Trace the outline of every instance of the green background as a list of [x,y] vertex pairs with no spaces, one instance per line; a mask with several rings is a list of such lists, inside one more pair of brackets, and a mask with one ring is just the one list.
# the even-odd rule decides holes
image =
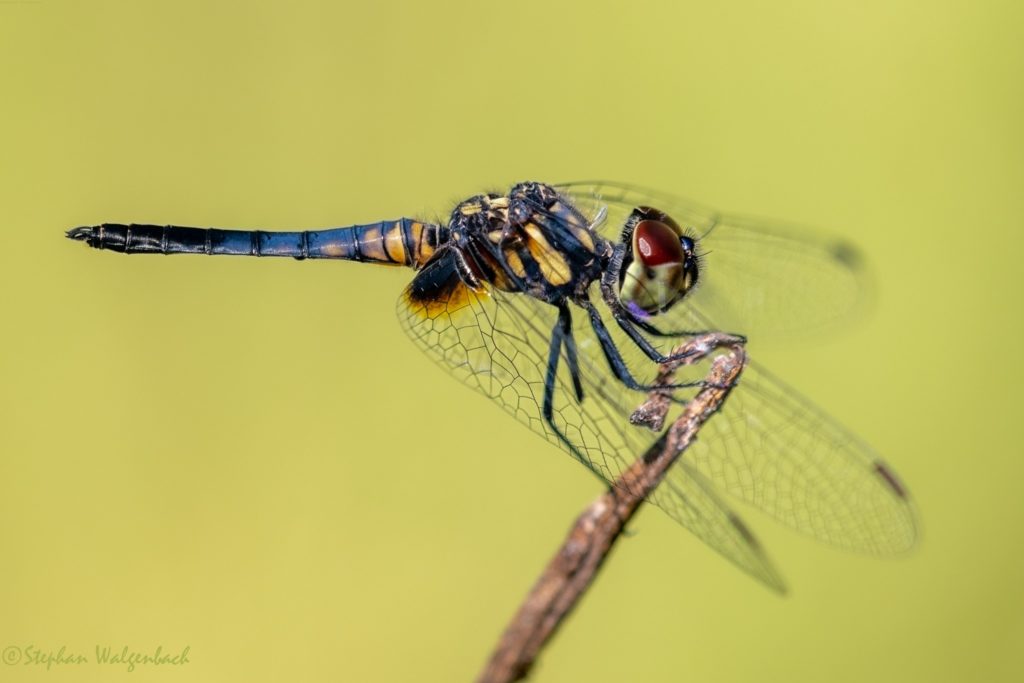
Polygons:
[[392,309],[409,272],[342,263],[281,260],[127,257],[87,250],[61,236],[69,226],[122,221],[271,228],[307,228],[444,212],[459,198],[521,179],[613,178],[666,189],[715,206],[822,226],[853,238],[871,258],[878,291],[873,311],[860,325],[817,344],[757,349],[757,356],[876,445],[904,476],[923,514],[923,540],[911,556],[887,561],[843,553],[810,541],[737,504],[781,568],[793,591],[782,600],[726,563],[657,511],[644,510],[581,606],[540,660],[536,681],[1009,681],[1022,676],[1024,633],[1020,300],[1024,120],[1022,12],[1014,2],[665,2],[211,3],[173,2],[0,2],[0,530],[0,645],[92,653],[96,643],[142,650],[191,648],[187,667],[135,670],[95,666],[0,666],[4,681],[170,680],[457,681],[470,679],[575,515],[601,488],[593,476],[438,370],[402,336]]

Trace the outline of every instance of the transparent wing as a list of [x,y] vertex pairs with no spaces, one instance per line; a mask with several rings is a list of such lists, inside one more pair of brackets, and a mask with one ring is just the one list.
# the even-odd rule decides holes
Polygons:
[[702,429],[702,437],[686,455],[694,468],[729,492],[766,511],[789,526],[842,548],[875,554],[895,554],[909,549],[916,537],[914,514],[905,490],[894,473],[874,451],[836,421],[753,362],[746,367],[725,409]]
[[[703,428],[703,437],[686,455],[695,468],[727,491],[750,502],[794,528],[840,547],[881,554],[901,552],[913,544],[916,534],[913,509],[894,471],[867,445],[823,411],[755,363],[749,363],[722,414]],[[599,230],[611,240],[636,205],[655,205],[703,237],[704,248],[713,250],[707,257],[703,284],[667,314],[656,319],[656,325],[676,329],[721,329],[744,332],[770,327],[778,331],[781,324],[822,326],[856,305],[862,275],[852,249],[835,240],[721,217],[711,210],[664,194],[617,184],[582,183],[562,186],[583,213],[607,216]],[[644,360],[627,341],[619,341],[623,352],[640,362]],[[673,345],[665,341],[660,348],[665,351]]]
[[[698,287],[685,299],[720,329],[743,333],[761,340],[773,337],[791,338],[799,333],[826,330],[846,321],[866,302],[869,283],[863,261],[855,247],[845,241],[801,229],[748,218],[727,215],[669,194],[614,182],[585,181],[554,186],[570,197],[579,209],[595,217],[603,209],[607,216],[599,229],[605,238],[617,242],[626,219],[635,206],[653,206],[666,212],[698,240],[701,271]],[[659,317],[659,326],[675,330],[674,309]]]
[[[415,281],[399,300],[398,313],[403,328],[421,349],[460,380],[497,402],[502,408],[550,442],[571,454],[609,483],[655,442],[660,434],[628,424],[629,414],[646,399],[645,394],[630,391],[610,377],[592,334],[585,329],[575,330],[585,400],[578,402],[565,362],[560,364],[553,399],[555,425],[575,446],[570,450],[541,415],[550,339],[557,315],[554,307],[522,294],[509,294],[494,290],[471,291],[458,280],[442,288],[445,294],[429,302],[420,301],[413,291]],[[777,591],[783,590],[783,583],[751,533],[708,487],[699,473],[677,465],[650,499],[670,516],[738,566]],[[436,259],[424,268],[425,277],[448,279],[449,266]]]
[[[782,584],[748,531],[708,488],[708,481],[759,507],[798,530],[843,548],[882,554],[900,552],[913,544],[916,533],[913,507],[895,474],[872,450],[833,419],[754,363],[746,368],[723,411],[705,425],[700,439],[672,470],[650,500],[744,570],[777,589]],[[574,445],[568,449],[541,414],[551,335],[556,321],[556,309],[527,295],[490,291],[470,292],[450,266],[438,268],[439,259],[423,268],[417,279],[440,272],[453,281],[444,296],[425,303],[415,298],[416,279],[399,302],[399,315],[407,332],[425,352],[463,381],[489,397],[551,443],[567,451],[608,482],[613,482],[634,459],[641,456],[659,435],[629,423],[629,416],[647,397],[628,388],[613,376],[587,317],[574,308],[574,327],[584,399],[577,401],[565,359],[559,364],[553,399],[555,427]],[[642,382],[652,382],[658,369],[618,328],[604,302],[593,298],[633,376]],[[719,322],[685,301],[672,308],[675,329],[720,329]],[[577,202],[576,207],[593,219],[610,204]],[[670,352],[680,339],[651,339],[663,354]],[[678,380],[702,379],[706,369],[700,365]],[[625,208],[607,212],[609,221]],[[677,417],[670,413],[666,425]]]
[[[721,413],[703,427],[700,440],[689,449],[684,457],[696,469],[724,490],[764,510],[792,528],[841,548],[875,554],[895,554],[909,549],[916,539],[915,511],[906,490],[895,473],[875,451],[828,414],[752,360],[748,363]],[[693,309],[682,306],[678,321],[689,329],[711,329],[712,323]],[[650,362],[623,337],[617,344],[635,367]],[[674,341],[661,342],[661,350],[668,353]]]
[[[662,482],[647,499],[652,502],[718,552],[751,575],[778,592],[783,593],[786,588],[783,580],[755,537],[742,520],[726,506],[700,472],[691,467],[683,458],[671,468]],[[708,424],[722,416],[717,414]]]

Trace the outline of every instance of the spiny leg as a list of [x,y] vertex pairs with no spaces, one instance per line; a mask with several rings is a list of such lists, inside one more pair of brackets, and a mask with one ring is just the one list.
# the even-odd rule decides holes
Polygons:
[[[634,319],[624,310],[620,307],[616,307],[611,310],[612,317],[620,327],[641,351],[656,363],[661,364],[683,360],[693,352],[683,352],[666,356],[659,351],[635,327],[639,325],[649,332],[651,327],[641,321],[634,323]],[[677,336],[698,336],[701,332],[685,332]],[[669,336],[667,335],[654,335],[658,336]]]
[[575,392],[578,401],[583,402],[583,392],[580,375],[579,368],[577,351],[575,339],[572,333],[572,322],[571,313],[567,305],[564,302],[559,305],[559,311],[558,324],[562,329],[563,339],[563,343],[565,347],[567,364],[572,378]]
[[[577,303],[589,313],[591,325],[614,375],[628,388],[639,391],[651,391],[657,389],[676,389],[691,388],[705,385],[703,381],[671,384],[659,386],[639,383],[631,373],[595,306],[588,299],[580,299]],[[679,355],[682,360],[693,354],[688,352]]]
[[559,306],[559,315],[551,336],[542,405],[542,415],[546,423],[550,426],[557,437],[566,447],[571,455],[600,476],[589,460],[568,438],[555,423],[553,417],[553,401],[559,360],[562,346],[566,344],[566,355],[577,396],[582,401],[582,387],[580,382],[574,341],[567,341],[567,335],[571,340],[571,314],[563,301]]
[[[664,337],[694,337],[717,333],[721,330],[690,330],[664,331],[645,321],[638,319],[627,312],[625,314],[629,321],[653,336]],[[742,338],[746,343],[746,336],[734,333],[726,333],[733,337]]]

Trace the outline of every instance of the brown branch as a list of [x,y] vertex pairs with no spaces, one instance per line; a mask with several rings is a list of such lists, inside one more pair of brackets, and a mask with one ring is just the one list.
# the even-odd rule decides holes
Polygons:
[[[681,415],[652,447],[621,474],[612,487],[584,510],[503,634],[486,667],[477,680],[481,683],[505,683],[525,678],[540,652],[592,582],[615,542],[640,505],[661,481],[667,471],[694,439],[702,424],[718,410],[737,380],[746,361],[742,338],[720,333],[709,333],[695,337],[675,350],[673,354],[684,358],[662,365],[655,383],[659,386],[670,384],[679,366],[693,364],[722,347],[729,351],[714,358],[704,387],[685,407]],[[655,389],[631,417],[631,423],[659,430],[671,405],[671,390]]]

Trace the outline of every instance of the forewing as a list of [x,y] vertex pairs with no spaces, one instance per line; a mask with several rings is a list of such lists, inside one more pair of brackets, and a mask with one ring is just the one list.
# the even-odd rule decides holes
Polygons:
[[[399,300],[398,311],[402,327],[423,351],[460,380],[497,402],[501,407],[551,443],[564,449],[609,483],[614,481],[633,460],[642,456],[660,435],[647,429],[629,425],[629,415],[645,400],[645,394],[628,390],[611,376],[591,331],[579,323],[586,318],[577,314],[576,337],[584,396],[582,403],[577,400],[564,356],[559,366],[553,397],[555,427],[574,444],[569,449],[541,415],[550,338],[558,315],[554,307],[523,294],[510,294],[488,288],[472,291],[459,281],[436,289],[444,295],[425,302],[414,281]],[[782,582],[752,535],[693,472],[675,466],[650,500],[735,564],[774,589],[782,591]],[[448,279],[450,265],[437,261],[427,265],[417,277]]]
[[[684,300],[701,311],[718,329],[739,332],[760,339],[774,337],[791,338],[799,333],[829,329],[850,318],[867,299],[868,279],[862,258],[854,246],[843,240],[798,228],[744,217],[724,215],[712,209],[666,193],[614,182],[585,182],[556,185],[583,212],[596,217],[603,208],[607,215],[598,230],[608,240],[618,241],[625,221],[635,206],[653,206],[671,215],[697,242],[701,271],[697,288]],[[659,326],[669,329],[679,329],[674,308],[656,319]]]
[[[754,361],[749,361],[722,410],[701,429],[701,438],[683,455],[684,459],[722,489],[757,506],[793,528],[838,547],[875,554],[894,554],[908,549],[916,539],[915,512],[908,495],[894,471],[871,448],[841,424]],[[679,322],[689,329],[708,329],[713,324],[684,303],[679,306]],[[623,338],[618,344],[634,367],[640,367],[646,358]],[[660,340],[660,350],[666,354],[680,340]]]

